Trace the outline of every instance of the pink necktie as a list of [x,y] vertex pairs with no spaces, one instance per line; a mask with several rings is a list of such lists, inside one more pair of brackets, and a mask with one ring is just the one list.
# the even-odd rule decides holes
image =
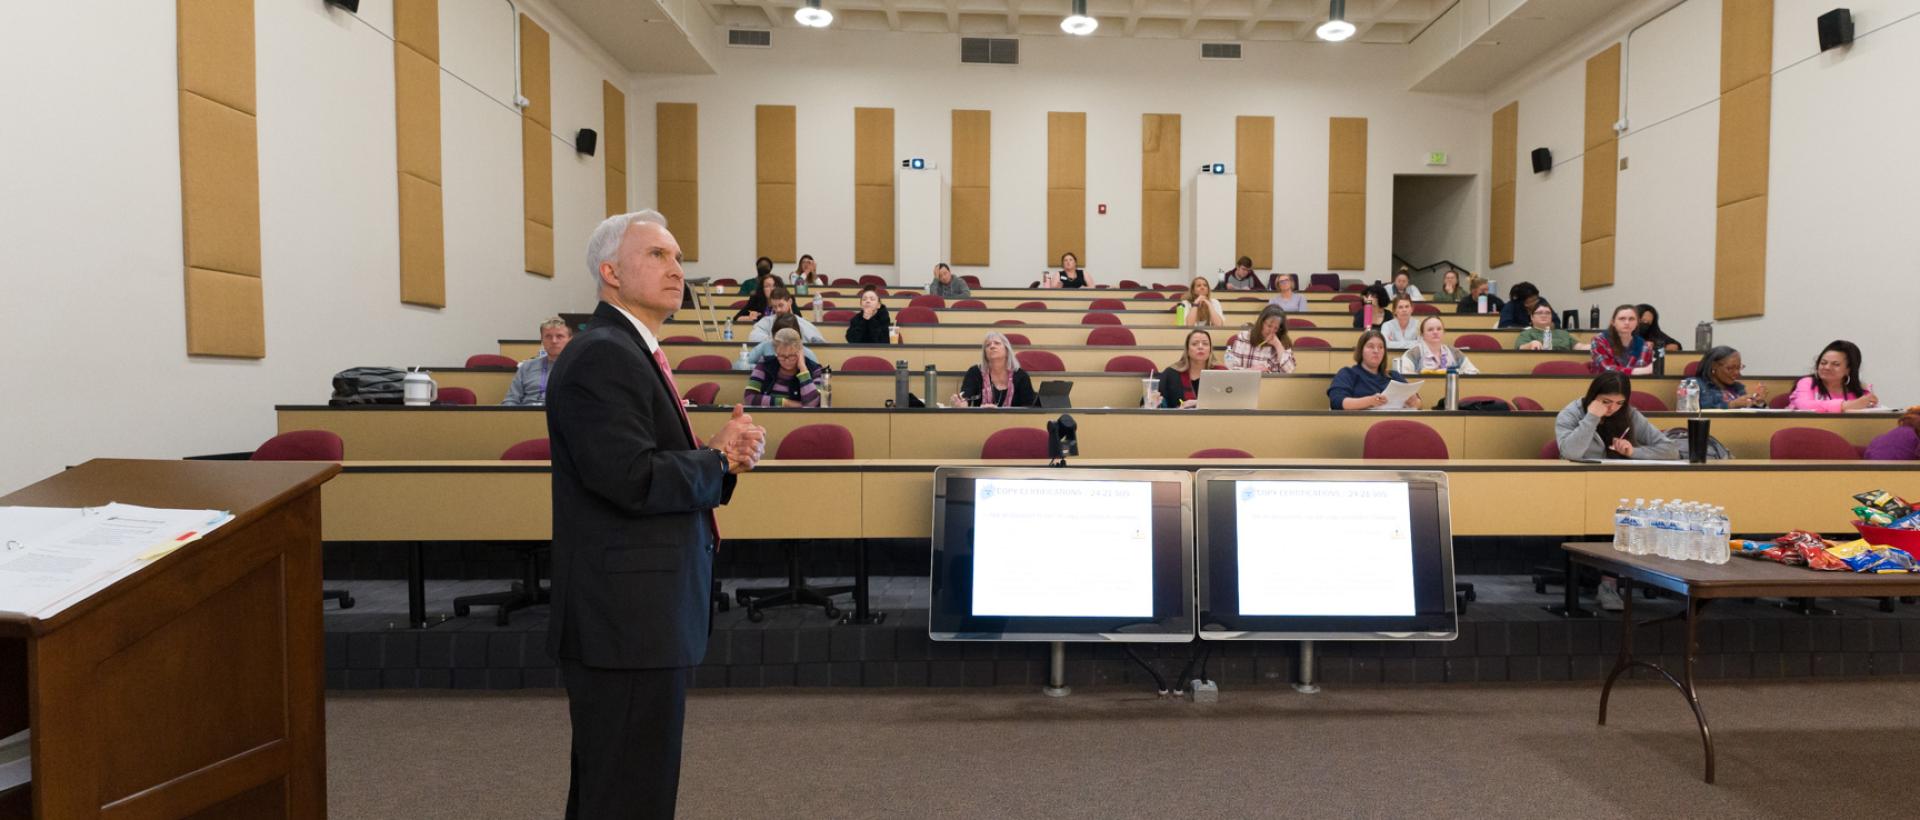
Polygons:
[[[690,419],[673,378],[672,370],[663,350],[657,348],[651,353],[671,393],[673,403],[678,411],[689,439],[695,447],[700,447],[700,442],[691,425]],[[712,509],[707,509],[706,514],[714,539],[714,549],[717,554],[720,541],[716,515]]]

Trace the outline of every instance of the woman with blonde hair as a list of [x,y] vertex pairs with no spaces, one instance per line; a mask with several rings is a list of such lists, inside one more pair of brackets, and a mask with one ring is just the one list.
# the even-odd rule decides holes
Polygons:
[[1181,357],[1159,374],[1159,390],[1162,408],[1190,408],[1196,406],[1198,386],[1202,373],[1209,369],[1219,369],[1213,358],[1213,349],[1210,332],[1196,328],[1187,334]]
[[960,392],[951,397],[952,405],[960,407],[1029,407],[1037,405],[1037,397],[1027,373],[1021,369],[1013,344],[1001,331],[989,331],[983,339],[981,363],[971,367],[963,377]]
[[1218,326],[1224,322],[1225,314],[1220,302],[1212,296],[1212,286],[1205,277],[1196,276],[1192,279],[1189,289],[1178,306],[1186,309],[1184,325],[1190,327],[1201,327]]

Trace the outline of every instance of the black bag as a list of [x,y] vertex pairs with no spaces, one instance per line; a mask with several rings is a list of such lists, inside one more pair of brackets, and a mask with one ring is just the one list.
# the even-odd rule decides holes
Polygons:
[[1510,412],[1511,408],[1507,403],[1496,400],[1484,399],[1478,401],[1462,402],[1459,410],[1467,412],[1490,412],[1501,413]]
[[[1671,428],[1665,432],[1666,438],[1675,444],[1682,458],[1686,458],[1690,447],[1690,436],[1686,427]],[[1708,436],[1706,456],[1709,461],[1729,460],[1733,458],[1729,450],[1718,439]]]
[[333,393],[329,401],[329,406],[345,406],[367,404],[402,404],[404,371],[398,368],[380,367],[355,367],[335,373],[332,380]]

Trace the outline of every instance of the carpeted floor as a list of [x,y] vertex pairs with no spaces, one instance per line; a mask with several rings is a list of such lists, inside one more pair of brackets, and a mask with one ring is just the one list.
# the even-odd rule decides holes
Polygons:
[[[685,818],[899,817],[1068,818],[1447,816],[1505,817],[1770,816],[1866,818],[1904,816],[1920,801],[1920,685],[1909,680],[1711,684],[1702,694],[1719,746],[1719,784],[1701,783],[1701,749],[1690,713],[1675,690],[1640,680],[1616,688],[1609,726],[1596,727],[1597,685],[1466,685],[1330,689],[1313,696],[1281,691],[1225,691],[1219,704],[1194,706],[1131,690],[1083,690],[1058,701],[1028,690],[701,690],[691,698],[680,805]],[[327,708],[330,815],[335,818],[558,818],[565,802],[567,730],[564,698],[555,693],[334,692]]]

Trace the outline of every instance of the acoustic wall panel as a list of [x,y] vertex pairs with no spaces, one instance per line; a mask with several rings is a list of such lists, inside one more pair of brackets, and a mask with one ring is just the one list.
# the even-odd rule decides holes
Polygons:
[[253,0],[178,0],[176,6],[186,343],[188,354],[256,358],[265,357],[264,309],[260,240],[258,143],[256,113],[254,14]]
[[684,258],[689,261],[699,260],[699,213],[697,105],[692,103],[662,103],[656,103],[656,201],[654,207],[667,217],[669,227],[681,247]]
[[445,308],[445,281],[440,106],[440,69],[438,63],[438,0],[397,0],[395,7],[395,78],[400,300],[404,303]]
[[524,215],[526,243],[524,268],[529,273],[550,277],[554,275],[553,229],[554,221],[552,200],[553,180],[552,155],[553,149],[550,74],[550,34],[523,13],[520,17],[520,60],[521,94],[530,101],[522,110]]
[[776,262],[793,262],[797,260],[796,242],[796,110],[794,106],[756,105],[756,255],[769,257]]
[[1180,267],[1181,119],[1179,114],[1142,114],[1142,159],[1141,268],[1176,268]]
[[1273,213],[1274,118],[1270,116],[1241,116],[1236,118],[1236,211],[1235,244],[1238,254],[1250,257],[1256,270],[1272,268]]
[[854,237],[856,264],[884,264],[894,264],[895,213],[893,157],[894,151],[894,110],[890,108],[855,108],[854,169],[855,204]]
[[1364,270],[1366,261],[1366,192],[1368,149],[1368,122],[1367,118],[1333,117],[1329,121],[1327,264],[1328,270]]
[[1765,310],[1767,215],[1770,169],[1771,91],[1771,67],[1774,19],[1773,0],[1747,0],[1725,3],[1722,12],[1719,125],[1714,302],[1716,320],[1760,316]]
[[[602,150],[604,159],[606,214],[610,216],[628,212],[627,179],[628,169],[625,101],[624,94],[609,82],[603,81],[603,119]],[[687,251],[683,245],[683,257]]]
[[991,112],[984,110],[956,110],[951,110],[951,186],[949,192],[949,260],[954,265],[989,265],[991,256]]
[[1586,62],[1585,85],[1583,180],[1581,221],[1580,288],[1587,289],[1611,286],[1614,281],[1614,240],[1617,224],[1618,137],[1613,127],[1619,116],[1619,94],[1621,63],[1621,45],[1615,44],[1592,57]]
[[1084,112],[1048,112],[1048,180],[1046,257],[1042,262],[1042,266],[1057,266],[1063,253],[1074,253],[1080,266],[1088,265],[1086,242],[1086,116]]
[[1514,101],[1493,114],[1492,133],[1491,179],[1492,183],[1489,225],[1489,267],[1498,267],[1511,264],[1514,260],[1518,153],[1517,140],[1517,120],[1519,103]]

